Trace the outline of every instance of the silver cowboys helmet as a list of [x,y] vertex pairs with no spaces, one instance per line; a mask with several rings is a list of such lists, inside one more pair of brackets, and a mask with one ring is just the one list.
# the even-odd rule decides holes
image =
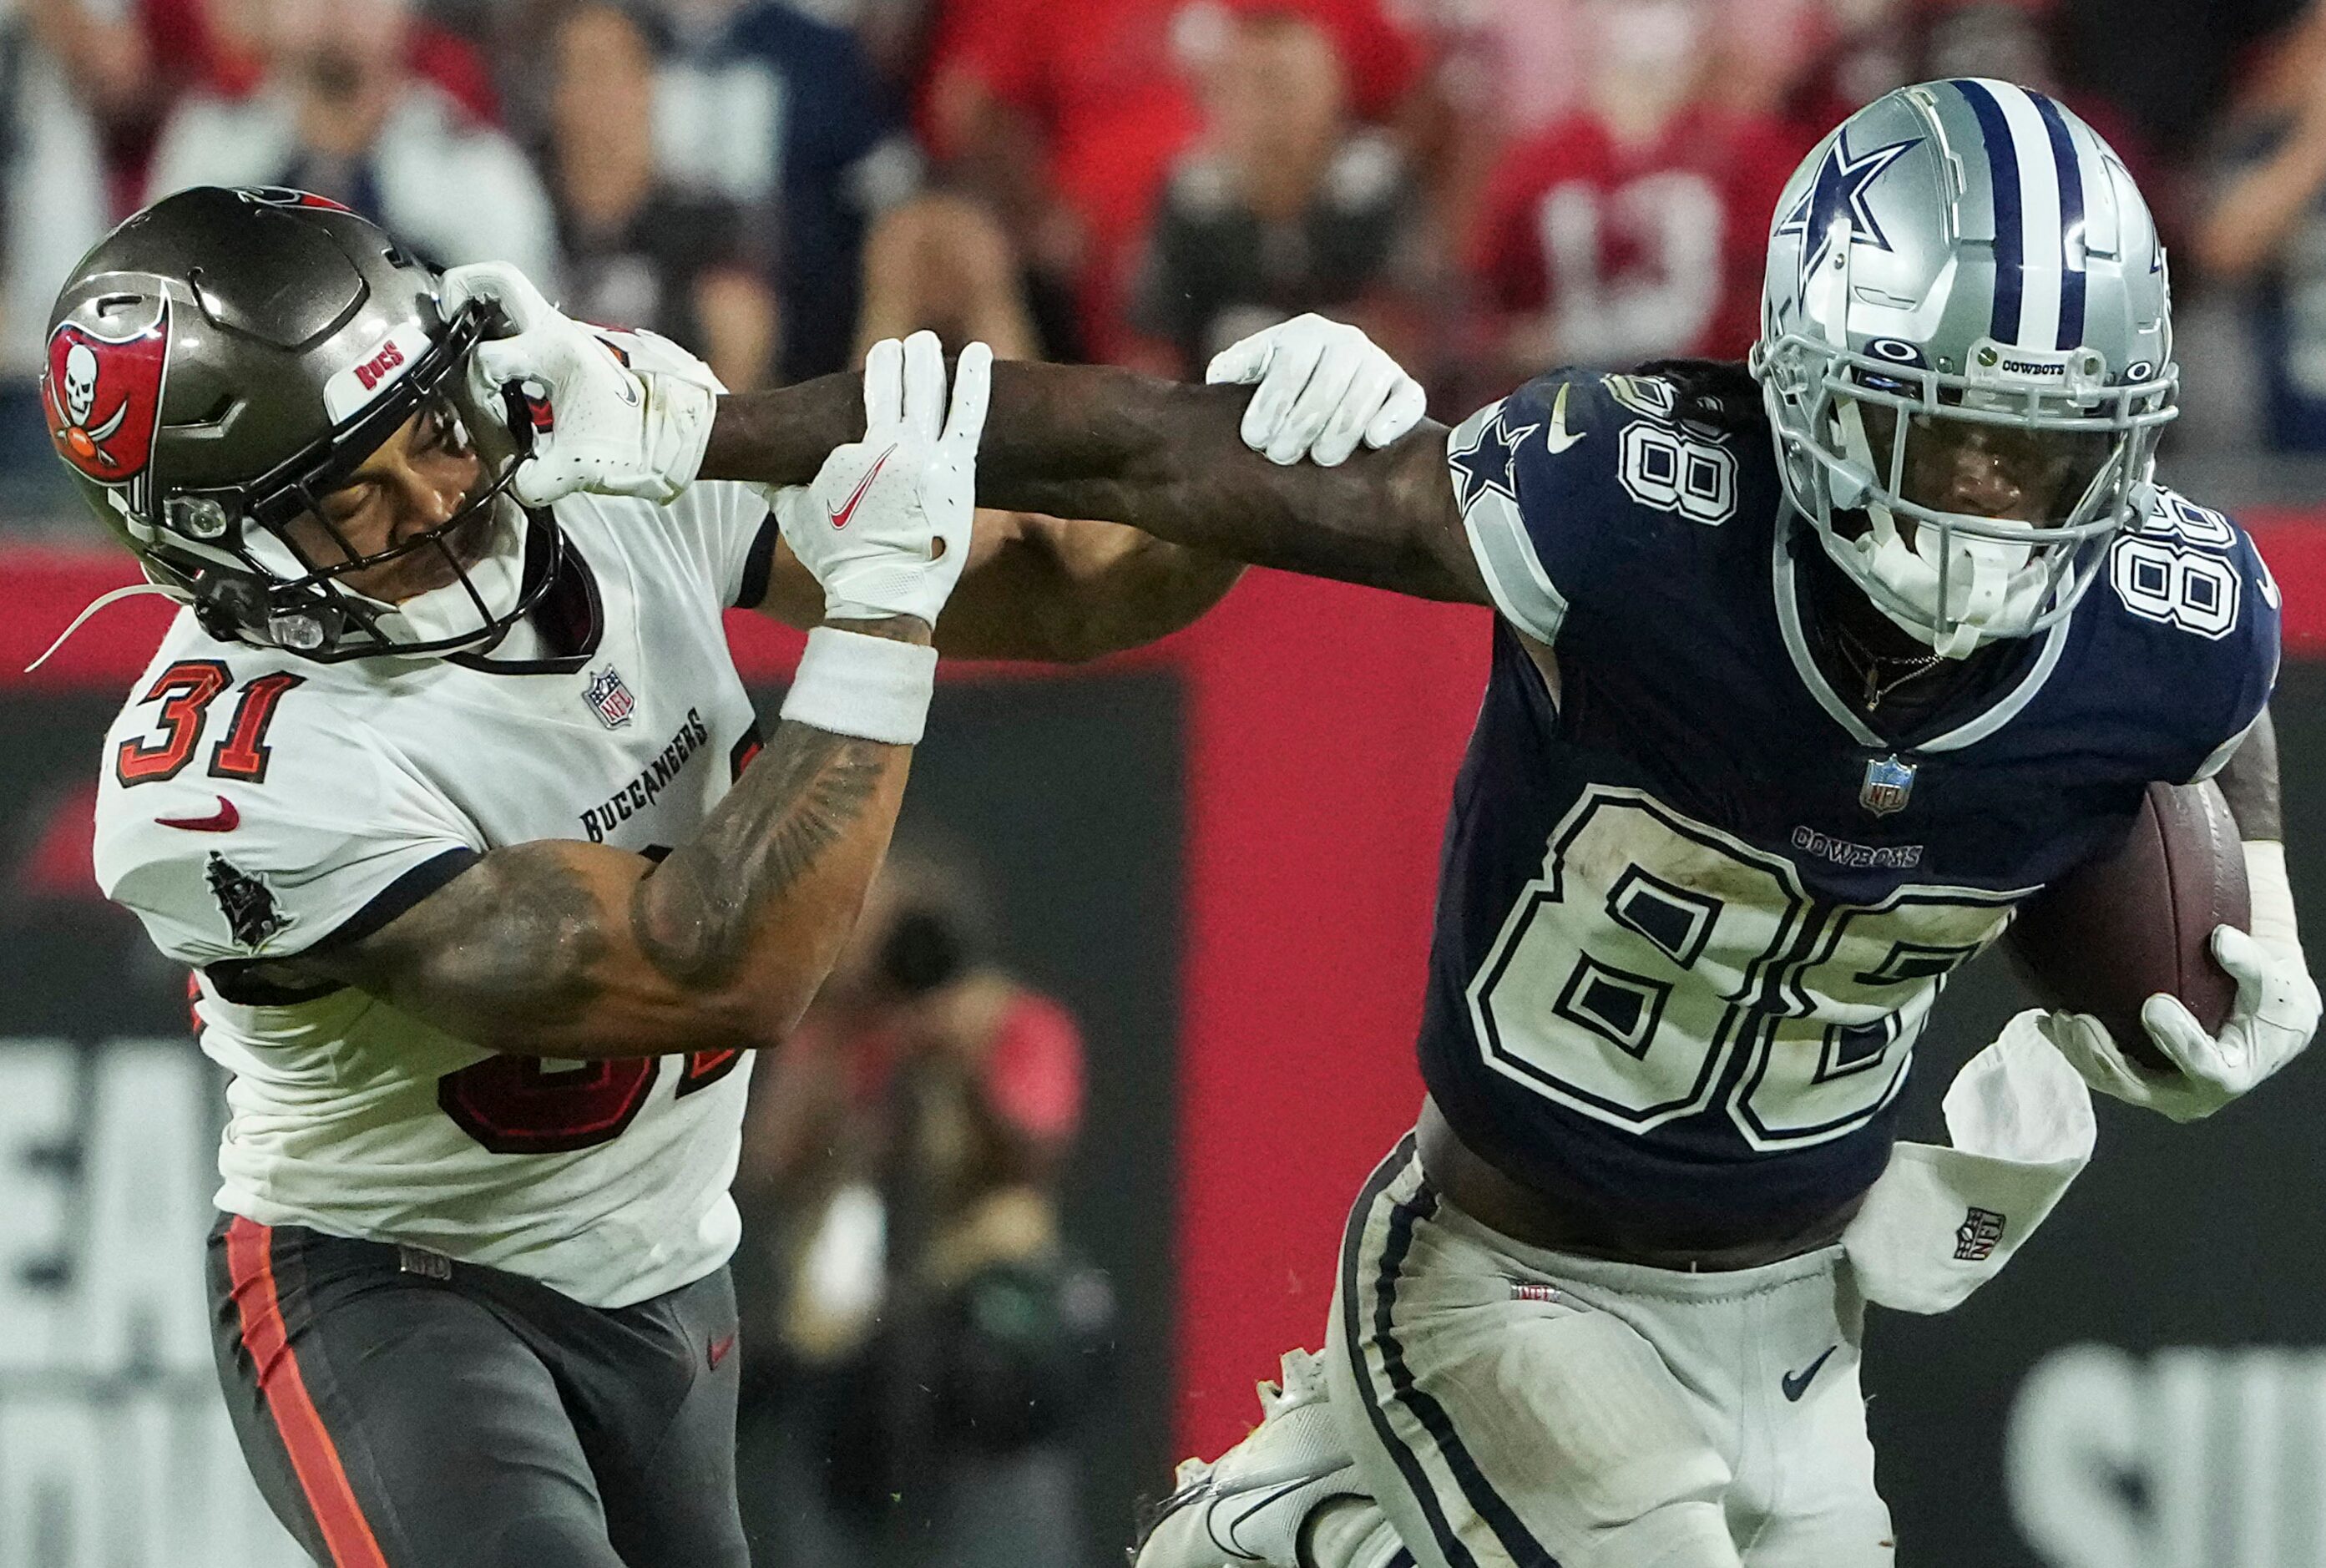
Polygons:
[[[326,199],[288,190],[200,188],[170,196],[127,219],[81,259],[53,307],[41,395],[55,447],[90,507],[138,558],[148,581],[193,609],[210,634],[329,661],[385,653],[429,654],[489,649],[552,582],[561,540],[545,514],[530,517],[507,495],[525,412],[465,406],[466,359],[491,323],[475,305],[448,320],[438,309],[435,275],[370,221]],[[416,437],[479,459],[479,481],[444,522],[364,555],[318,505],[414,415]],[[439,585],[393,605],[356,591],[350,576],[417,552],[434,557]]]
[[1889,618],[1941,654],[1960,658],[1992,639],[2026,636],[2065,617],[2101,570],[2110,541],[2133,518],[2163,425],[2172,417],[2175,384],[2164,256],[2150,213],[2121,161],[2085,122],[2050,98],[2003,81],[1962,79],[1902,88],[1850,116],[1796,171],[1777,205],[1769,243],[1761,336],[1751,360],[1772,419],[1785,492],[1838,564]]

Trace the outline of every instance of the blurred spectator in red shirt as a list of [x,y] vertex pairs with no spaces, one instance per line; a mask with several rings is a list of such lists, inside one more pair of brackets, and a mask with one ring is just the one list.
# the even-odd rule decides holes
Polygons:
[[[265,79],[274,46],[274,30],[280,25],[276,0],[144,0],[145,4],[180,5],[200,13],[201,83],[219,97],[237,98],[256,90]],[[500,120],[500,99],[485,51],[477,43],[423,11],[407,16],[405,31],[405,63],[411,73],[438,86],[473,119],[495,124]]]
[[1487,186],[1473,250],[1504,380],[1561,362],[1623,366],[1650,359],[1685,356],[1741,358],[1755,336],[1766,234],[1774,201],[1795,161],[1793,145],[1772,121],[1712,107],[1704,94],[1709,7],[1697,0],[1587,0],[1582,10],[1593,71],[1583,107],[1505,153]]
[[777,327],[776,299],[764,279],[767,258],[740,205],[717,194],[675,189],[656,173],[653,139],[654,45],[635,13],[606,0],[585,0],[564,15],[554,36],[549,160],[567,288],[562,307],[581,319],[656,331],[702,354],[732,390],[762,386],[773,367]]
[[113,217],[122,217],[137,208],[155,137],[178,94],[202,78],[209,56],[202,0],[25,0],[22,13],[34,37],[64,70],[78,103],[95,128],[103,165],[106,205]]
[[1391,21],[1379,0],[1082,0],[1066,12],[1049,0],[951,0],[938,18],[922,119],[932,150],[996,205],[1010,232],[1019,237],[1037,287],[1037,304],[1054,352],[1065,357],[1103,356],[1118,345],[1117,315],[1125,271],[1173,159],[1199,132],[1203,118],[1187,75],[1223,47],[1233,11],[1251,8],[1297,10],[1328,30],[1341,48],[1355,110],[1366,117],[1385,118],[1414,82],[1422,62],[1414,36]]
[[410,0],[265,0],[267,67],[257,88],[238,98],[210,90],[184,98],[164,131],[149,182],[148,200],[196,184],[293,186],[331,197],[382,223],[434,266],[494,258],[516,264],[554,297],[558,292],[554,217],[544,190],[520,150],[497,128],[476,121],[442,89],[412,70]]
[[1754,86],[1763,102],[1785,120],[1803,152],[1876,97],[1914,79],[1914,42],[1912,38],[1912,9],[1918,0],[1815,0],[1800,17],[1788,56],[1762,56]]
[[1157,344],[1155,369],[1172,375],[1197,375],[1216,351],[1254,331],[1311,309],[1350,319],[1388,303],[1398,253],[1410,230],[1414,195],[1400,151],[1385,131],[1350,124],[1346,75],[1332,34],[1295,11],[1254,11],[1235,17],[1226,43],[1205,74],[1205,130],[1173,169],[1152,221],[1131,303],[1131,325]]

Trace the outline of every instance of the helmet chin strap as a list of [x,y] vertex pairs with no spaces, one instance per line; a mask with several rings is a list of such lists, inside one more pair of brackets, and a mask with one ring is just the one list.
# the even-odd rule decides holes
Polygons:
[[186,597],[182,590],[156,582],[147,581],[118,587],[103,593],[86,606],[36,659],[25,667],[23,673],[29,674],[39,669],[91,618],[110,605],[132,597],[151,594],[164,596],[182,604]]
[[1989,539],[1955,537],[1949,530],[1926,522],[1915,527],[1911,546],[1884,496],[1860,411],[1853,400],[1840,399],[1833,415],[1847,462],[1865,477],[1859,495],[1832,498],[1837,507],[1862,509],[1872,525],[1854,544],[1859,570],[1919,614],[1900,609],[1882,595],[1868,595],[1890,620],[1945,658],[1964,659],[1987,642],[2014,633],[2004,629],[2031,620],[2044,588],[2044,574],[2027,571],[2030,546]]

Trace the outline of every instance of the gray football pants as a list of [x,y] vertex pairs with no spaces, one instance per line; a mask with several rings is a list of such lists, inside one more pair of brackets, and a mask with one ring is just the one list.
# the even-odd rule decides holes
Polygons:
[[219,1371],[239,1444],[271,1508],[319,1565],[349,1568],[746,1568],[749,1559],[735,1500],[736,1309],[727,1271],[628,1308],[593,1309],[528,1279],[408,1249],[228,1217],[211,1234],[209,1272]]

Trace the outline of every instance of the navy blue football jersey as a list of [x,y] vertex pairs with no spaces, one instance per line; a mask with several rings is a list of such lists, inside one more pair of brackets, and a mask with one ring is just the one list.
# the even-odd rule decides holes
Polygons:
[[[1804,581],[1823,546],[1786,505],[1766,430],[1718,434],[1673,418],[1673,387],[1653,378],[1555,371],[1480,412],[1451,434],[1447,457],[1468,534],[1499,611],[1489,686],[1456,788],[1446,842],[1420,1059],[1428,1088],[1463,1140],[1522,1181],[1624,1212],[1657,1235],[1703,1246],[1780,1234],[1850,1200],[1883,1171],[1915,1041],[1947,977],[2001,934],[2017,901],[2123,835],[2150,781],[2188,782],[2216,769],[2265,706],[2278,661],[2278,593],[2248,537],[2221,515],[2155,490],[2071,616],[2018,647],[1993,680],[1898,734],[1879,733],[1830,687],[1810,652],[1819,630]],[[1554,649],[1556,695],[1512,628]]]

